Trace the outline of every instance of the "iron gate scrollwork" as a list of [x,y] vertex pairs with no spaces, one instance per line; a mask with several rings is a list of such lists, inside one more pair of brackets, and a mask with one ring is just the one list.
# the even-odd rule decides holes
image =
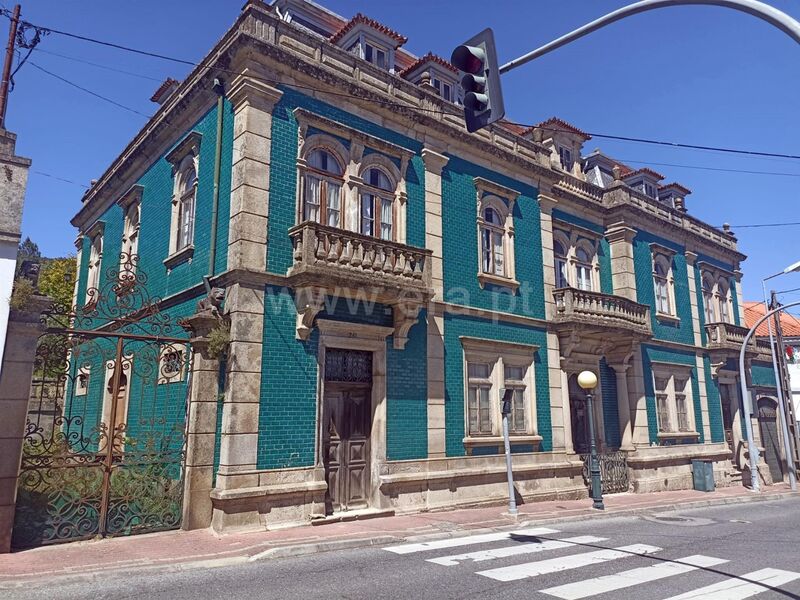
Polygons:
[[147,294],[147,276],[138,268],[136,256],[122,254],[119,267],[107,270],[104,282],[85,290],[86,303],[78,307],[53,306],[42,318],[46,328],[38,343],[22,453],[12,545],[19,548],[102,536],[125,535],[179,527],[182,508],[186,413],[190,351],[185,332],[170,315],[160,310],[161,301]]
[[[625,492],[629,491],[629,475],[627,461],[627,453],[620,451],[598,453],[598,460],[600,464],[601,480],[601,488],[603,494]],[[591,481],[589,471],[589,466],[590,454],[581,454],[580,456],[583,462],[583,479],[589,489],[591,485]]]

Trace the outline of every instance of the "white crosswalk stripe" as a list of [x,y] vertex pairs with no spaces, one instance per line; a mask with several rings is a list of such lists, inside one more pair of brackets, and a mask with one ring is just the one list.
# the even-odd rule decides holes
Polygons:
[[788,583],[800,578],[800,573],[770,568],[766,568],[736,577],[666,599],[669,600],[743,600]]
[[464,561],[478,562],[495,559],[573,547],[579,544],[593,544],[607,540],[607,538],[592,536],[578,536],[561,540],[546,540],[503,547],[435,558],[427,559],[428,562],[446,566],[454,566]]
[[511,539],[514,536],[533,537],[558,533],[557,530],[546,528],[530,528],[507,532],[500,532],[455,538],[444,539],[427,542],[405,544],[383,548],[386,550],[398,554],[409,554],[418,552],[435,550],[472,545]]
[[541,590],[545,594],[555,596],[564,600],[578,600],[589,597],[659,580],[703,568],[712,567],[729,562],[729,560],[701,555],[694,555],[685,558],[663,562],[653,565],[620,572],[616,574],[597,577]]
[[662,548],[643,544],[636,544],[617,548],[571,555],[545,560],[482,571],[476,574],[500,581],[510,581],[573,569],[629,557],[633,555],[645,555],[657,552]]

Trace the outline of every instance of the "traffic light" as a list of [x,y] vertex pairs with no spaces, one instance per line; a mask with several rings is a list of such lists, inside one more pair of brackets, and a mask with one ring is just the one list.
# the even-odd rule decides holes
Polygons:
[[451,63],[464,74],[461,80],[461,86],[464,93],[464,108],[467,131],[474,132],[502,118],[505,113],[500,82],[494,38],[491,28],[488,28],[456,48],[451,55]]

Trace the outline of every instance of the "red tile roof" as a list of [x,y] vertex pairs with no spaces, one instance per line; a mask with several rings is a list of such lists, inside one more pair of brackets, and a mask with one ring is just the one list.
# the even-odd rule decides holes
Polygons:
[[402,35],[385,25],[360,13],[358,13],[346,23],[335,33],[331,37],[329,41],[334,44],[338,42],[350,31],[357,25],[362,23],[395,40],[400,45],[407,43],[407,37]]
[[636,170],[627,173],[623,175],[623,178],[626,179],[639,174],[646,174],[651,176],[658,180],[663,180],[664,176],[653,170],[647,167],[643,167]]
[[176,86],[180,83],[178,80],[168,77],[159,87],[153,94],[150,100],[153,102],[161,102],[161,97],[170,87]]
[[[780,321],[784,337],[800,337],[800,319],[790,314],[784,312],[780,314]],[[765,315],[763,302],[744,302],[745,325],[748,329],[752,327],[758,319]],[[763,322],[756,330],[756,337],[769,337],[769,332],[767,322]]]
[[560,131],[579,135],[585,140],[591,139],[591,136],[574,126],[556,117],[552,117],[546,120],[529,128],[525,132],[529,132],[537,128],[558,132]]
[[426,63],[431,62],[435,63],[457,74],[459,70],[443,58],[430,52],[427,53],[427,54],[419,58],[408,67],[399,73],[401,77],[405,78],[407,74],[411,73],[419,67]]
[[658,189],[661,190],[666,190],[670,189],[674,190],[683,195],[687,195],[691,194],[691,190],[680,184],[676,182],[672,182],[664,185],[660,185]]

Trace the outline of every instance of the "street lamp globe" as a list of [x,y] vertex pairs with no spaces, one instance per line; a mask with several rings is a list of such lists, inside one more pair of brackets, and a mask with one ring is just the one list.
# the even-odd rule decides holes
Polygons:
[[586,370],[581,372],[578,376],[578,383],[581,388],[588,391],[594,389],[597,385],[597,377],[595,373],[588,370]]

